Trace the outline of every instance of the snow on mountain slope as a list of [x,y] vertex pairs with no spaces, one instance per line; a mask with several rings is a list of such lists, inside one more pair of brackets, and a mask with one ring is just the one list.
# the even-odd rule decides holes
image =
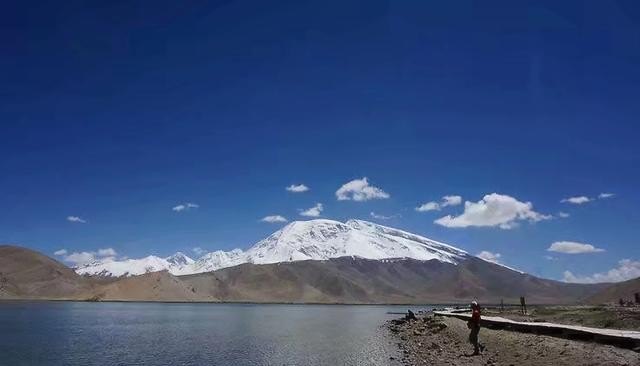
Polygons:
[[75,270],[80,274],[116,276],[141,274],[152,271],[168,270],[177,275],[207,272],[246,263],[263,264],[305,260],[323,260],[346,256],[351,256],[369,259],[410,258],[421,260],[434,260],[454,264],[471,256],[466,252],[446,244],[400,230],[360,220],[350,220],[344,223],[331,220],[320,219],[315,220],[293,222],[262,240],[246,251],[235,249],[229,252],[221,251],[211,252],[194,261],[180,252],[167,258],[151,256],[145,258],[91,263]]
[[210,272],[222,268],[232,267],[247,262],[245,253],[239,249],[235,249],[228,252],[222,251],[215,251],[204,255],[193,264],[191,268],[193,273]]
[[169,257],[165,258],[165,260],[169,263],[174,266],[182,267],[192,265],[195,261],[181,252],[178,252],[173,255]]
[[345,223],[329,220],[295,221],[258,243],[246,252],[248,262],[258,264],[303,260],[323,260],[345,256],[353,256],[371,259],[400,258],[411,258],[421,260],[429,260],[434,259],[454,264],[469,254],[462,250],[413,234],[364,221],[356,220],[350,220]]
[[111,276],[115,277],[136,275],[140,275],[146,273],[167,270],[173,274],[188,274],[193,273],[191,269],[195,261],[182,253],[179,252],[169,257],[163,258],[151,255],[140,259],[134,259],[114,260],[110,259],[92,262],[76,269],[77,273],[83,275]]

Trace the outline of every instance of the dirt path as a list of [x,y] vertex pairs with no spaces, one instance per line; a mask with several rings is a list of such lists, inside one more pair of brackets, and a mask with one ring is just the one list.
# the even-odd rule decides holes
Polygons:
[[531,306],[528,315],[522,315],[519,308],[507,308],[503,313],[496,309],[487,309],[482,315],[503,317],[518,321],[544,321],[565,324],[569,324],[600,328],[608,328],[632,330],[640,330],[640,306],[629,306],[623,307],[610,305],[608,306]]
[[566,366],[589,365],[597,366],[614,365],[619,366],[624,365],[633,366],[640,365],[640,353],[607,345],[563,339],[540,335],[520,333],[502,330],[481,329],[480,340],[488,348],[481,356],[470,356],[474,348],[467,342],[468,330],[464,321],[452,318],[445,318],[426,316],[415,321],[402,323],[390,322],[388,328],[397,340],[403,355],[401,361],[407,365],[509,365],[526,366],[541,365]]

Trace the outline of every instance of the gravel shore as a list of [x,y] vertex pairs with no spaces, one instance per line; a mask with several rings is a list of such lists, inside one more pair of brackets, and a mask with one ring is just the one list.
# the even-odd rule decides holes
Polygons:
[[597,366],[614,365],[619,366],[623,365],[632,366],[640,365],[640,353],[630,350],[595,343],[569,340],[542,335],[528,334],[502,330],[481,329],[480,340],[487,348],[484,353],[478,356],[472,356],[473,348],[468,342],[468,330],[465,322],[458,319],[427,316],[420,316],[414,321],[395,320],[388,323],[388,329],[397,342],[402,354],[400,362],[406,365],[513,365],[521,366],[546,365],[562,366],[592,365]]

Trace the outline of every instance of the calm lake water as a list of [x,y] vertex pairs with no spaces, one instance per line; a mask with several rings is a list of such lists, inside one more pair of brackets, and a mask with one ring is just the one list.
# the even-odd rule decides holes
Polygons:
[[394,342],[386,336],[382,326],[385,320],[400,317],[386,312],[406,312],[407,306],[267,305],[221,304],[105,303],[59,302],[0,302],[0,365],[274,365],[390,365],[390,356],[398,357]]

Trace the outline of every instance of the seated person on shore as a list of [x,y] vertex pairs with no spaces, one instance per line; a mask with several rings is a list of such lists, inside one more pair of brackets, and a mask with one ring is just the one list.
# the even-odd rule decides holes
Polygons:
[[474,345],[474,351],[473,355],[479,355],[481,351],[484,351],[485,347],[479,341],[480,322],[481,318],[480,307],[478,303],[474,300],[471,304],[472,315],[471,318],[467,324],[470,330],[469,339],[470,343]]

